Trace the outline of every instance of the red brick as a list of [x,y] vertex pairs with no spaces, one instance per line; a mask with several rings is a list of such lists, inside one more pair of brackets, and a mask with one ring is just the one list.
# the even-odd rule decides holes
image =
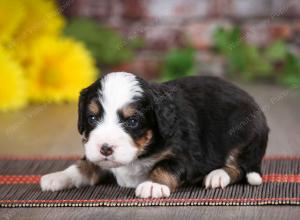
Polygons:
[[289,24],[285,23],[278,23],[270,25],[269,30],[270,38],[273,40],[282,39],[286,39],[291,38],[292,32],[292,30]]
[[212,1],[208,0],[144,0],[144,4],[147,9],[149,18],[160,19],[173,20],[184,19],[194,17],[206,17],[208,14],[210,6]]
[[107,19],[111,14],[111,13],[113,6],[113,2],[108,0],[104,0],[100,1],[96,0],[76,0],[76,9],[74,9],[77,16],[85,16],[100,19]]
[[113,69],[113,71],[126,71],[131,72],[147,80],[149,80],[157,78],[161,72],[160,69],[162,65],[163,59],[162,60],[163,55],[157,54],[159,55],[151,54],[147,54],[143,53],[145,54],[140,54],[135,57],[131,62],[124,64],[121,65]]
[[248,23],[244,25],[242,29],[242,33],[241,40],[245,40],[250,43],[261,46],[266,44],[269,42],[270,38],[268,30],[269,30],[269,23],[261,22],[251,22],[253,23]]
[[122,15],[123,18],[135,20],[135,21],[138,19],[143,19],[145,16],[146,12],[144,6],[140,0],[123,0],[122,3],[123,10]]
[[228,22],[222,21],[217,21],[215,22],[193,22],[189,24],[184,27],[184,33],[187,40],[189,42],[196,48],[201,50],[204,49],[208,49],[212,46],[213,42],[212,40],[213,38],[213,34],[215,30],[218,26],[229,26]]
[[232,10],[230,16],[236,17],[239,18],[247,18],[264,17],[268,17],[270,14],[270,1],[264,0],[232,0]]
[[200,52],[197,52],[196,55],[196,62],[199,66],[200,71],[198,71],[202,74],[207,74],[221,77],[225,75],[226,73],[227,68],[226,67],[226,62],[224,57],[222,56],[217,55],[214,53],[210,51],[204,51]]
[[127,38],[132,39],[136,38],[137,37],[144,37],[147,29],[149,28],[149,25],[147,25],[141,22],[137,22],[130,25],[127,25],[123,27],[123,31],[122,31],[126,36]]
[[144,31],[144,35],[146,44],[146,48],[153,50],[157,50],[162,51],[167,50],[173,47],[180,46],[184,45],[184,41],[182,33],[181,28],[180,26],[164,25],[156,25],[154,26],[150,26],[145,28]]
[[299,17],[300,15],[300,1],[298,0],[284,0],[286,1],[280,0],[274,0],[272,1],[271,12],[273,17],[292,17],[296,16]]
[[298,21],[299,22],[295,22],[292,26],[292,35],[290,41],[293,44],[289,46],[292,52],[293,53],[299,56],[300,56],[300,22]]
[[210,6],[209,11],[209,15],[213,17],[222,17],[231,16],[233,11],[233,0],[211,0],[212,4]]

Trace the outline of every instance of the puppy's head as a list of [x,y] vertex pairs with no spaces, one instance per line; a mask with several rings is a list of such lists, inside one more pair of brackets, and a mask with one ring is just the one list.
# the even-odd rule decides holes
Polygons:
[[108,168],[117,167],[128,164],[136,159],[152,142],[155,127],[155,123],[153,113],[153,105],[150,97],[142,86],[145,82],[138,78],[132,74],[121,72],[108,74],[81,92],[79,102],[79,112],[78,127],[79,131],[82,136],[85,149],[85,154],[87,159],[103,167]]

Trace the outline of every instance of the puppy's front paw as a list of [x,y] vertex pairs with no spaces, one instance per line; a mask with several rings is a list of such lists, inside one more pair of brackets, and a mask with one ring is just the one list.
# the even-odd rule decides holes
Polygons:
[[45,191],[56,191],[61,190],[72,187],[72,181],[62,170],[61,172],[57,172],[45,175],[41,177],[40,184],[42,190]]
[[144,198],[156,198],[169,197],[170,195],[170,189],[168,186],[150,181],[145,181],[137,186],[135,193],[137,197]]
[[225,188],[228,184],[229,186],[230,181],[230,177],[226,171],[222,169],[218,169],[211,171],[206,177],[204,181],[205,181],[205,187],[208,188],[220,188],[218,187]]

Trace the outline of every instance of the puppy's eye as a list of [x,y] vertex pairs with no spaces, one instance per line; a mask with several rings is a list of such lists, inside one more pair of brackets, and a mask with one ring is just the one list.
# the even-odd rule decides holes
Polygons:
[[95,125],[97,122],[97,117],[94,115],[89,115],[87,119],[88,123],[91,125]]
[[137,128],[139,124],[138,118],[136,117],[131,117],[127,119],[125,123],[126,126],[130,128]]

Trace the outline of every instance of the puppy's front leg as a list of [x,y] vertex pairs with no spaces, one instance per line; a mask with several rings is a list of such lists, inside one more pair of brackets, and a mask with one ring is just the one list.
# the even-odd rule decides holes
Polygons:
[[149,180],[143,182],[138,185],[135,192],[137,197],[144,198],[154,198],[169,197],[171,192],[175,191],[177,187],[181,186],[181,177],[184,171],[182,167],[174,161],[170,160],[166,160],[160,162],[154,167],[149,176]]
[[40,183],[41,189],[44,191],[56,191],[70,188],[75,187],[80,187],[86,185],[93,185],[99,182],[101,177],[102,177],[103,171],[97,166],[88,161],[85,158],[78,161],[74,164],[70,166],[66,169],[62,171],[52,173],[42,176]]

